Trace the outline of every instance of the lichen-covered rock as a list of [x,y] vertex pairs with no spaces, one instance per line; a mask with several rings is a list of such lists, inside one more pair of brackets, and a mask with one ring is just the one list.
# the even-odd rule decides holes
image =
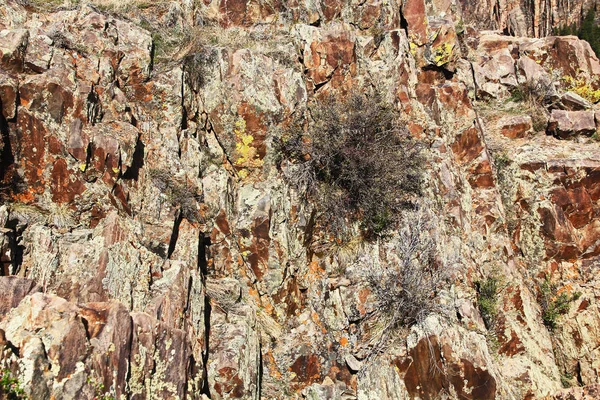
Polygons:
[[[590,137],[600,120],[594,98],[600,65],[588,44],[574,37],[527,38],[544,34],[558,23],[541,15],[562,16],[571,5],[549,8],[540,3],[448,1],[304,1],[276,3],[230,0],[123,7],[84,5],[59,7],[0,0],[0,197],[0,274],[0,290],[0,364],[10,370],[31,398],[328,399],[470,398],[495,400],[593,395],[597,377],[598,320],[595,268],[600,254],[600,153]],[[328,233],[319,202],[293,179],[300,169],[278,152],[292,134],[304,130],[321,103],[331,96],[343,98],[362,88],[375,91],[398,112],[398,124],[422,146],[423,185],[418,215],[432,220],[417,235],[435,242],[429,273],[443,272],[444,284],[432,291],[432,314],[405,328],[391,323],[369,273],[396,267],[403,259],[412,213],[396,228],[372,241],[361,238],[359,224],[348,223],[348,241]],[[492,311],[486,308],[482,284],[497,278]],[[549,303],[567,298],[558,316],[548,316]],[[480,26],[501,31],[479,32],[468,22],[485,14]],[[585,389],[560,392],[564,383],[587,385]]]

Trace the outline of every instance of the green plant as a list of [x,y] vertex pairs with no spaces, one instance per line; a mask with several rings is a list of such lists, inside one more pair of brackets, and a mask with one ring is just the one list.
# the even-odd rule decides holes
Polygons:
[[465,31],[465,27],[463,19],[461,17],[455,24],[455,31],[458,36],[459,36],[463,35]]
[[18,379],[13,376],[12,372],[8,369],[4,369],[1,374],[0,381],[0,398],[4,398],[2,395],[6,396],[5,399],[11,400],[15,400],[26,399],[26,395]]
[[99,381],[94,377],[88,376],[87,383],[93,387],[94,391],[94,395],[93,400],[117,400],[110,392],[106,391],[103,383]]
[[572,382],[574,377],[572,373],[566,372],[560,375],[562,376],[560,377],[563,388],[569,388],[573,386],[573,384]]
[[322,212],[321,220],[337,237],[342,237],[352,222],[359,222],[366,238],[380,236],[399,222],[400,210],[411,207],[413,198],[421,194],[423,159],[419,145],[398,122],[396,111],[377,94],[369,96],[354,92],[344,99],[330,96],[316,102],[309,110],[310,120],[297,122],[292,129],[283,136],[277,147],[280,158],[293,166],[286,176],[305,196],[319,205]]
[[581,296],[581,292],[576,292],[571,295],[566,291],[559,292],[555,284],[554,285],[547,276],[539,288],[539,297],[542,310],[542,319],[544,324],[548,329],[553,330],[558,326],[558,320],[560,316],[566,314],[570,307],[570,303],[577,300]]
[[498,277],[491,275],[484,280],[475,282],[478,295],[478,307],[485,325],[488,330],[494,328],[497,314],[498,299],[500,286],[500,281]]
[[521,86],[517,86],[510,92],[511,94],[509,98],[507,99],[508,101],[517,102],[521,102],[525,100],[525,94],[523,89]]

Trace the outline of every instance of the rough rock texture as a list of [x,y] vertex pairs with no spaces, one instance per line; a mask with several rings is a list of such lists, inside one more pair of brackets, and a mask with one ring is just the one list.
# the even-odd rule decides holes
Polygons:
[[464,0],[459,0],[465,21],[475,24],[484,29],[501,30],[513,35],[526,35],[540,37],[552,34],[554,28],[575,25],[579,25],[591,8],[597,8],[598,0],[578,0],[574,1],[554,0],[545,1],[537,0],[486,0],[482,1]]
[[[600,333],[597,267],[600,255],[600,151],[593,138],[600,115],[594,102],[571,92],[571,82],[584,82],[587,94],[597,91],[600,63],[588,44],[574,37],[506,36],[467,24],[485,15],[490,28],[531,36],[544,36],[569,12],[589,8],[593,2],[542,3],[448,1],[280,2],[224,0],[110,8],[106,4],[45,8],[37,3],[0,0],[0,196],[0,363],[32,399],[263,399],[476,399],[595,398],[598,391]],[[373,86],[398,110],[402,124],[423,145],[424,203],[430,208],[431,227],[420,234],[435,239],[435,262],[446,272],[444,288],[436,294],[437,311],[413,326],[391,329],[380,314],[368,271],[399,264],[403,227],[379,239],[339,241],[328,235],[317,215],[319,208],[286,178],[294,174],[293,166],[279,161],[276,142],[316,101]],[[500,280],[493,323],[482,313],[481,284],[492,276]],[[548,308],[563,293],[568,305],[550,324]],[[158,26],[170,28],[171,43]]]

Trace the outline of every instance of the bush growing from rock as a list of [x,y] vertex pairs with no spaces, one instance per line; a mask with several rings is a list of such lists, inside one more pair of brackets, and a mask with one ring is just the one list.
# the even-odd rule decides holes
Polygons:
[[421,322],[430,314],[441,309],[436,301],[436,297],[446,281],[449,269],[439,265],[434,261],[437,251],[436,242],[430,231],[433,225],[427,210],[420,209],[404,213],[402,225],[395,237],[398,262],[393,265],[382,266],[372,265],[364,271],[375,300],[375,309],[377,314],[387,321],[386,328],[408,327]]
[[[354,93],[343,99],[331,96],[317,102],[309,109],[310,121],[298,121],[293,131],[284,135],[278,147],[281,157],[292,163],[293,167],[288,175],[293,183],[319,206],[323,219],[334,234],[340,238],[352,222],[359,221],[366,237],[378,236],[398,223],[400,210],[410,207],[412,197],[421,193],[421,174],[423,159],[418,143],[412,139],[405,128],[397,122],[397,112],[377,95],[368,97],[364,94]],[[305,122],[305,129],[300,128],[300,122]]]
[[198,188],[185,182],[181,182],[173,177],[170,171],[159,169],[150,169],[148,173],[150,178],[153,183],[166,197],[169,203],[174,207],[179,208],[181,217],[185,218],[190,221],[198,221],[199,216],[198,211]]
[[15,400],[26,399],[25,393],[18,379],[14,377],[11,371],[7,369],[5,369],[0,372],[0,398],[11,400]]
[[500,288],[500,280],[495,276],[490,276],[484,280],[475,283],[478,294],[478,307],[482,318],[487,329],[491,329],[495,326],[495,322],[497,314],[498,292]]
[[545,325],[548,329],[553,330],[558,326],[558,320],[560,316],[565,314],[569,311],[570,303],[578,299],[581,295],[578,291],[571,295],[564,291],[558,293],[557,287],[546,278],[539,288],[539,298],[542,311],[542,319]]

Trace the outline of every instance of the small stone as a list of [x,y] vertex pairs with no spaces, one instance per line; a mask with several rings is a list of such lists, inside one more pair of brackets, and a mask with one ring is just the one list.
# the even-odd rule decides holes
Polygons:
[[346,363],[351,372],[355,373],[359,371],[362,367],[363,363],[358,360],[351,354],[346,354],[345,359]]

